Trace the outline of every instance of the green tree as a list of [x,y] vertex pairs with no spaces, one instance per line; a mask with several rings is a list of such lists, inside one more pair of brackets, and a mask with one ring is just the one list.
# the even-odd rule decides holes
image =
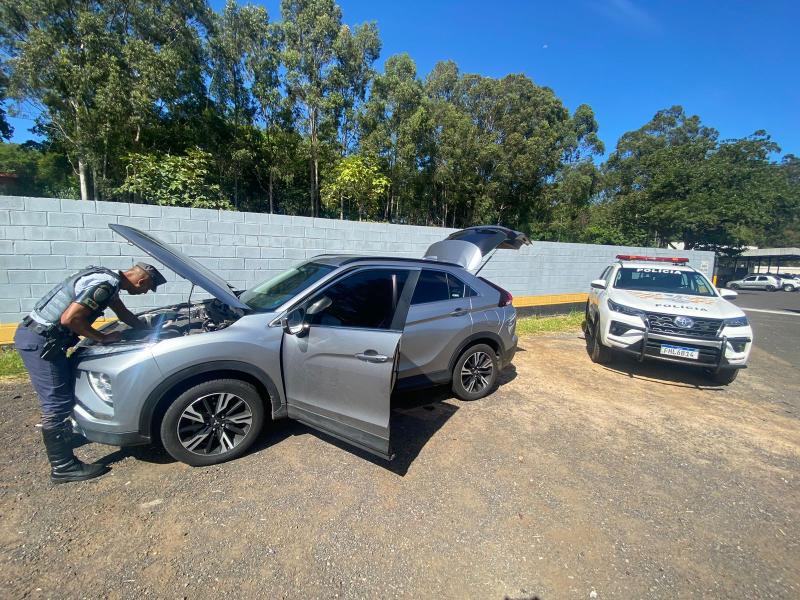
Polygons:
[[719,142],[717,131],[702,124],[698,116],[687,116],[680,106],[657,112],[652,120],[638,130],[624,134],[605,166],[607,185],[605,194],[611,219],[628,242],[645,245],[664,245],[674,241],[682,241],[686,248],[726,249],[756,242],[775,213],[780,198],[775,183],[776,170],[768,157],[780,149],[762,130],[746,138]]
[[128,164],[128,175],[118,192],[130,194],[136,199],[147,203],[171,206],[181,206],[203,208],[226,209],[232,208],[229,202],[223,198],[218,184],[214,182],[210,168],[213,163],[213,155],[198,149],[190,149],[186,156],[151,154],[132,154],[125,157]]
[[0,62],[0,142],[10,139],[13,133],[13,129],[7,119],[6,106],[5,108],[7,94],[8,78],[5,72],[5,66]]
[[[195,88],[200,71],[196,67],[200,56],[199,29],[207,19],[207,6],[203,0],[142,0],[131,2],[66,1],[54,4],[32,0],[7,0],[0,5],[0,43],[9,58],[9,95],[16,100],[34,102],[40,110],[39,124],[54,140],[58,140],[76,163],[82,199],[98,195],[121,148],[130,147],[138,142],[143,128],[155,123],[160,112],[179,101],[186,92]],[[90,175],[94,193],[90,195]]]
[[357,140],[357,122],[362,110],[368,88],[375,75],[373,64],[380,54],[381,44],[377,27],[373,22],[356,27],[353,31],[346,25],[340,28],[334,47],[336,65],[331,72],[332,86],[332,101],[336,114],[340,150],[343,156],[352,151]]
[[363,114],[359,120],[362,153],[377,159],[390,180],[391,186],[384,212],[384,218],[402,222],[418,222],[415,190],[420,179],[420,167],[426,160],[428,154],[425,141],[427,129],[427,113],[422,83],[418,80],[415,63],[406,53],[387,58],[384,67],[384,73],[376,78]]
[[345,211],[345,203],[350,202],[354,204],[359,222],[365,218],[380,218],[381,208],[381,199],[385,194],[390,185],[389,179],[381,173],[379,167],[374,162],[363,156],[357,155],[351,155],[344,158],[337,163],[329,180],[322,187],[322,202],[327,209],[339,211],[340,219],[344,219]]
[[281,5],[284,46],[283,60],[286,70],[285,80],[289,102],[297,111],[301,128],[307,134],[310,161],[309,170],[311,216],[319,215],[320,163],[320,132],[326,121],[332,123],[335,107],[331,99],[332,82],[331,73],[335,66],[334,46],[341,28],[341,8],[332,0],[282,0]]
[[49,148],[45,145],[27,141],[24,145],[8,143],[0,144],[0,172],[16,174],[15,182],[4,188],[4,193],[15,195],[29,196],[74,197],[77,190],[77,183],[70,166],[63,153]]

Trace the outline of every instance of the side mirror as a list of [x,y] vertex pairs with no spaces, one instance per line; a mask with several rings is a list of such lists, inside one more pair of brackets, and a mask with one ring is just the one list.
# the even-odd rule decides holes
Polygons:
[[739,296],[737,292],[730,289],[724,288],[718,288],[718,292],[723,299],[733,299]]
[[598,279],[597,280],[593,280],[590,284],[592,288],[597,289],[606,289],[607,285],[604,279]]
[[303,308],[296,308],[288,313],[281,320],[281,325],[285,333],[302,337],[307,332],[308,328],[307,324],[305,320],[306,312]]
[[306,315],[315,315],[322,312],[326,309],[332,304],[332,300],[327,296],[323,296],[306,309]]

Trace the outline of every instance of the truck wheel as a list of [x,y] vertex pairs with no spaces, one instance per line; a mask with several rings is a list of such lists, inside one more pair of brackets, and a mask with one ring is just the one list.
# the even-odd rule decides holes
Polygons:
[[733,382],[736,378],[740,369],[725,369],[716,372],[712,370],[709,374],[709,377],[713,382],[718,384],[727,385]]
[[767,285],[766,287],[766,291],[771,292],[772,292],[776,291],[776,287],[772,285]]
[[783,289],[784,291],[791,292],[795,291],[795,287],[793,285],[789,284],[784,284]]
[[612,362],[613,358],[613,354],[612,350],[602,344],[600,340],[600,330],[599,315],[591,329],[591,339],[589,345],[589,352],[591,360],[595,363],[600,364],[608,364]]
[[460,400],[477,400],[489,394],[493,389],[498,377],[498,360],[494,349],[485,344],[478,344],[467,349],[456,362],[453,370],[451,390]]
[[264,405],[256,389],[252,384],[236,379],[218,379],[198,384],[181,394],[166,411],[160,429],[162,444],[172,457],[191,466],[205,466],[221,463],[243,455],[260,434],[264,420]]
[[739,286],[741,285],[733,283],[735,284],[730,284],[729,287],[734,290],[737,290],[741,287]]

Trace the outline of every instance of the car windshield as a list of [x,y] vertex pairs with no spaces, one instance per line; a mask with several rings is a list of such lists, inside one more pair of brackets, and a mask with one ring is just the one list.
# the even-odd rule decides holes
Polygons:
[[667,267],[626,267],[618,269],[613,286],[618,289],[649,291],[701,296],[716,296],[714,289],[704,277],[698,273],[691,271],[685,271]]
[[241,294],[240,299],[250,307],[258,311],[272,311],[282,304],[332,271],[335,267],[328,265],[312,262],[308,262],[292,268],[266,281],[256,285]]

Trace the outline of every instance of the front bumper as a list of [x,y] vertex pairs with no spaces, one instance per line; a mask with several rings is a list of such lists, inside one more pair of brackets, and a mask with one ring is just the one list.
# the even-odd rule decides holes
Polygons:
[[[606,330],[606,345],[614,349],[634,356],[640,361],[651,359],[711,369],[715,371],[746,368],[752,342],[752,333],[749,327],[738,328],[732,332],[714,337],[696,337],[668,335],[654,332],[646,325],[632,323],[629,319],[621,320],[614,315]],[[662,345],[675,345],[697,350],[699,355],[697,359],[679,357],[661,354]]]
[[74,414],[71,420],[73,431],[81,435],[91,442],[123,447],[150,444],[152,439],[137,432],[128,432],[102,431],[95,428],[92,424],[80,419],[79,414]]
[[[142,407],[149,391],[160,379],[160,372],[149,350],[142,350],[108,356],[84,357],[76,362],[74,388],[76,402],[72,414],[73,429],[92,442],[121,446],[140,445],[150,443],[150,438],[140,431],[139,424]],[[113,398],[110,402],[100,397],[89,382],[87,374],[91,371],[102,372],[112,380]]]

